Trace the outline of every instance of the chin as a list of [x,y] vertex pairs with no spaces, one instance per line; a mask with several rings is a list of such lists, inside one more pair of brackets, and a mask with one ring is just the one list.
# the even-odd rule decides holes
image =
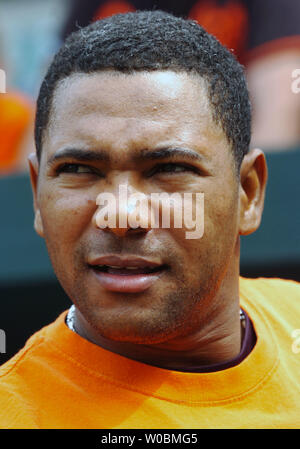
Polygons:
[[122,320],[104,319],[100,321],[95,320],[92,326],[96,334],[100,337],[113,341],[123,343],[128,343],[144,345],[156,344],[163,343],[177,336],[175,331],[176,327],[174,324],[170,323],[166,325],[165,321],[160,321],[154,318],[151,320]]

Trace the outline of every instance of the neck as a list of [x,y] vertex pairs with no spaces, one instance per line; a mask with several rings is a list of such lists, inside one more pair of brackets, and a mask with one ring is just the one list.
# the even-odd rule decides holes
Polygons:
[[88,324],[78,309],[76,308],[74,322],[75,331],[84,338],[105,349],[112,352],[137,361],[162,368],[180,371],[186,371],[196,366],[208,365],[227,362],[240,354],[242,338],[242,328],[240,318],[239,293],[238,288],[239,279],[237,273],[233,279],[231,274],[229,284],[225,279],[214,300],[217,305],[211,313],[202,321],[191,331],[179,333],[177,337],[158,344],[140,344],[121,341],[114,341],[103,337]]

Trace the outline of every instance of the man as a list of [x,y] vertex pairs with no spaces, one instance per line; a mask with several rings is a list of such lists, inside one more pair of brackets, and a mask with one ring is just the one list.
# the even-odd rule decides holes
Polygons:
[[[50,66],[38,97],[35,135],[37,154],[29,157],[35,209],[35,229],[45,240],[56,275],[74,305],[54,322],[31,337],[24,348],[1,368],[1,427],[9,428],[294,428],[300,425],[299,355],[292,348],[292,332],[300,326],[299,306],[300,286],[293,281],[239,279],[239,235],[252,233],[258,228],[262,214],[267,172],[264,154],[258,149],[249,151],[250,131],[250,106],[243,71],[231,53],[198,25],[159,11],[117,15],[94,24],[70,36]],[[139,212],[140,225],[135,226],[129,219],[137,207],[137,201],[123,201],[119,199],[120,187],[130,195],[139,194],[148,199],[153,194],[173,195],[170,227],[154,226],[150,216],[145,221],[146,208]],[[204,233],[198,238],[187,238],[188,222],[175,226],[183,204],[190,213],[195,201],[179,204],[184,194],[202,195],[204,199]],[[152,204],[160,219],[166,202]],[[110,195],[111,204],[104,204],[102,194]]]

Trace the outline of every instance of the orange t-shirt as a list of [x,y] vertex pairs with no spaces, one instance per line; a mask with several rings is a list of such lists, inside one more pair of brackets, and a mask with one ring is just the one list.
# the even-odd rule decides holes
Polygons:
[[62,313],[56,321],[33,335],[20,352],[0,368],[0,428],[99,428],[147,429],[258,428],[300,428],[300,342],[295,339],[295,330],[300,328],[300,286],[297,282],[274,279],[257,279],[253,280],[241,278],[240,283],[241,305],[252,321],[257,335],[257,342],[251,353],[237,366],[213,373],[186,373],[153,367],[112,353],[84,339],[70,330],[65,323],[66,312]]

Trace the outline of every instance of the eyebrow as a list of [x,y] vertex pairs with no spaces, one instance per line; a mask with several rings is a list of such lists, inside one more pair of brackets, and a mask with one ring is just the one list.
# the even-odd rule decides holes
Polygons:
[[50,165],[57,161],[70,158],[70,159],[74,159],[78,161],[87,162],[102,161],[108,162],[110,159],[109,155],[106,151],[102,150],[94,151],[76,148],[64,148],[59,150],[53,155],[48,159],[47,164]]
[[203,161],[204,157],[198,153],[192,150],[185,148],[172,147],[170,148],[164,148],[151,151],[149,150],[143,150],[133,157],[134,161],[139,162],[142,160],[157,160],[161,159],[170,158],[182,157],[186,159],[193,160]]
[[[171,159],[179,157],[190,160],[203,162],[204,156],[191,149],[174,147],[175,148],[170,147],[153,150],[143,149],[137,152],[133,155],[132,160],[137,163],[146,160],[152,160]],[[52,165],[54,162],[68,158],[83,162],[100,162],[98,161],[110,162],[111,158],[108,152],[102,149],[96,151],[76,148],[64,148],[59,150],[49,158],[46,165]]]

